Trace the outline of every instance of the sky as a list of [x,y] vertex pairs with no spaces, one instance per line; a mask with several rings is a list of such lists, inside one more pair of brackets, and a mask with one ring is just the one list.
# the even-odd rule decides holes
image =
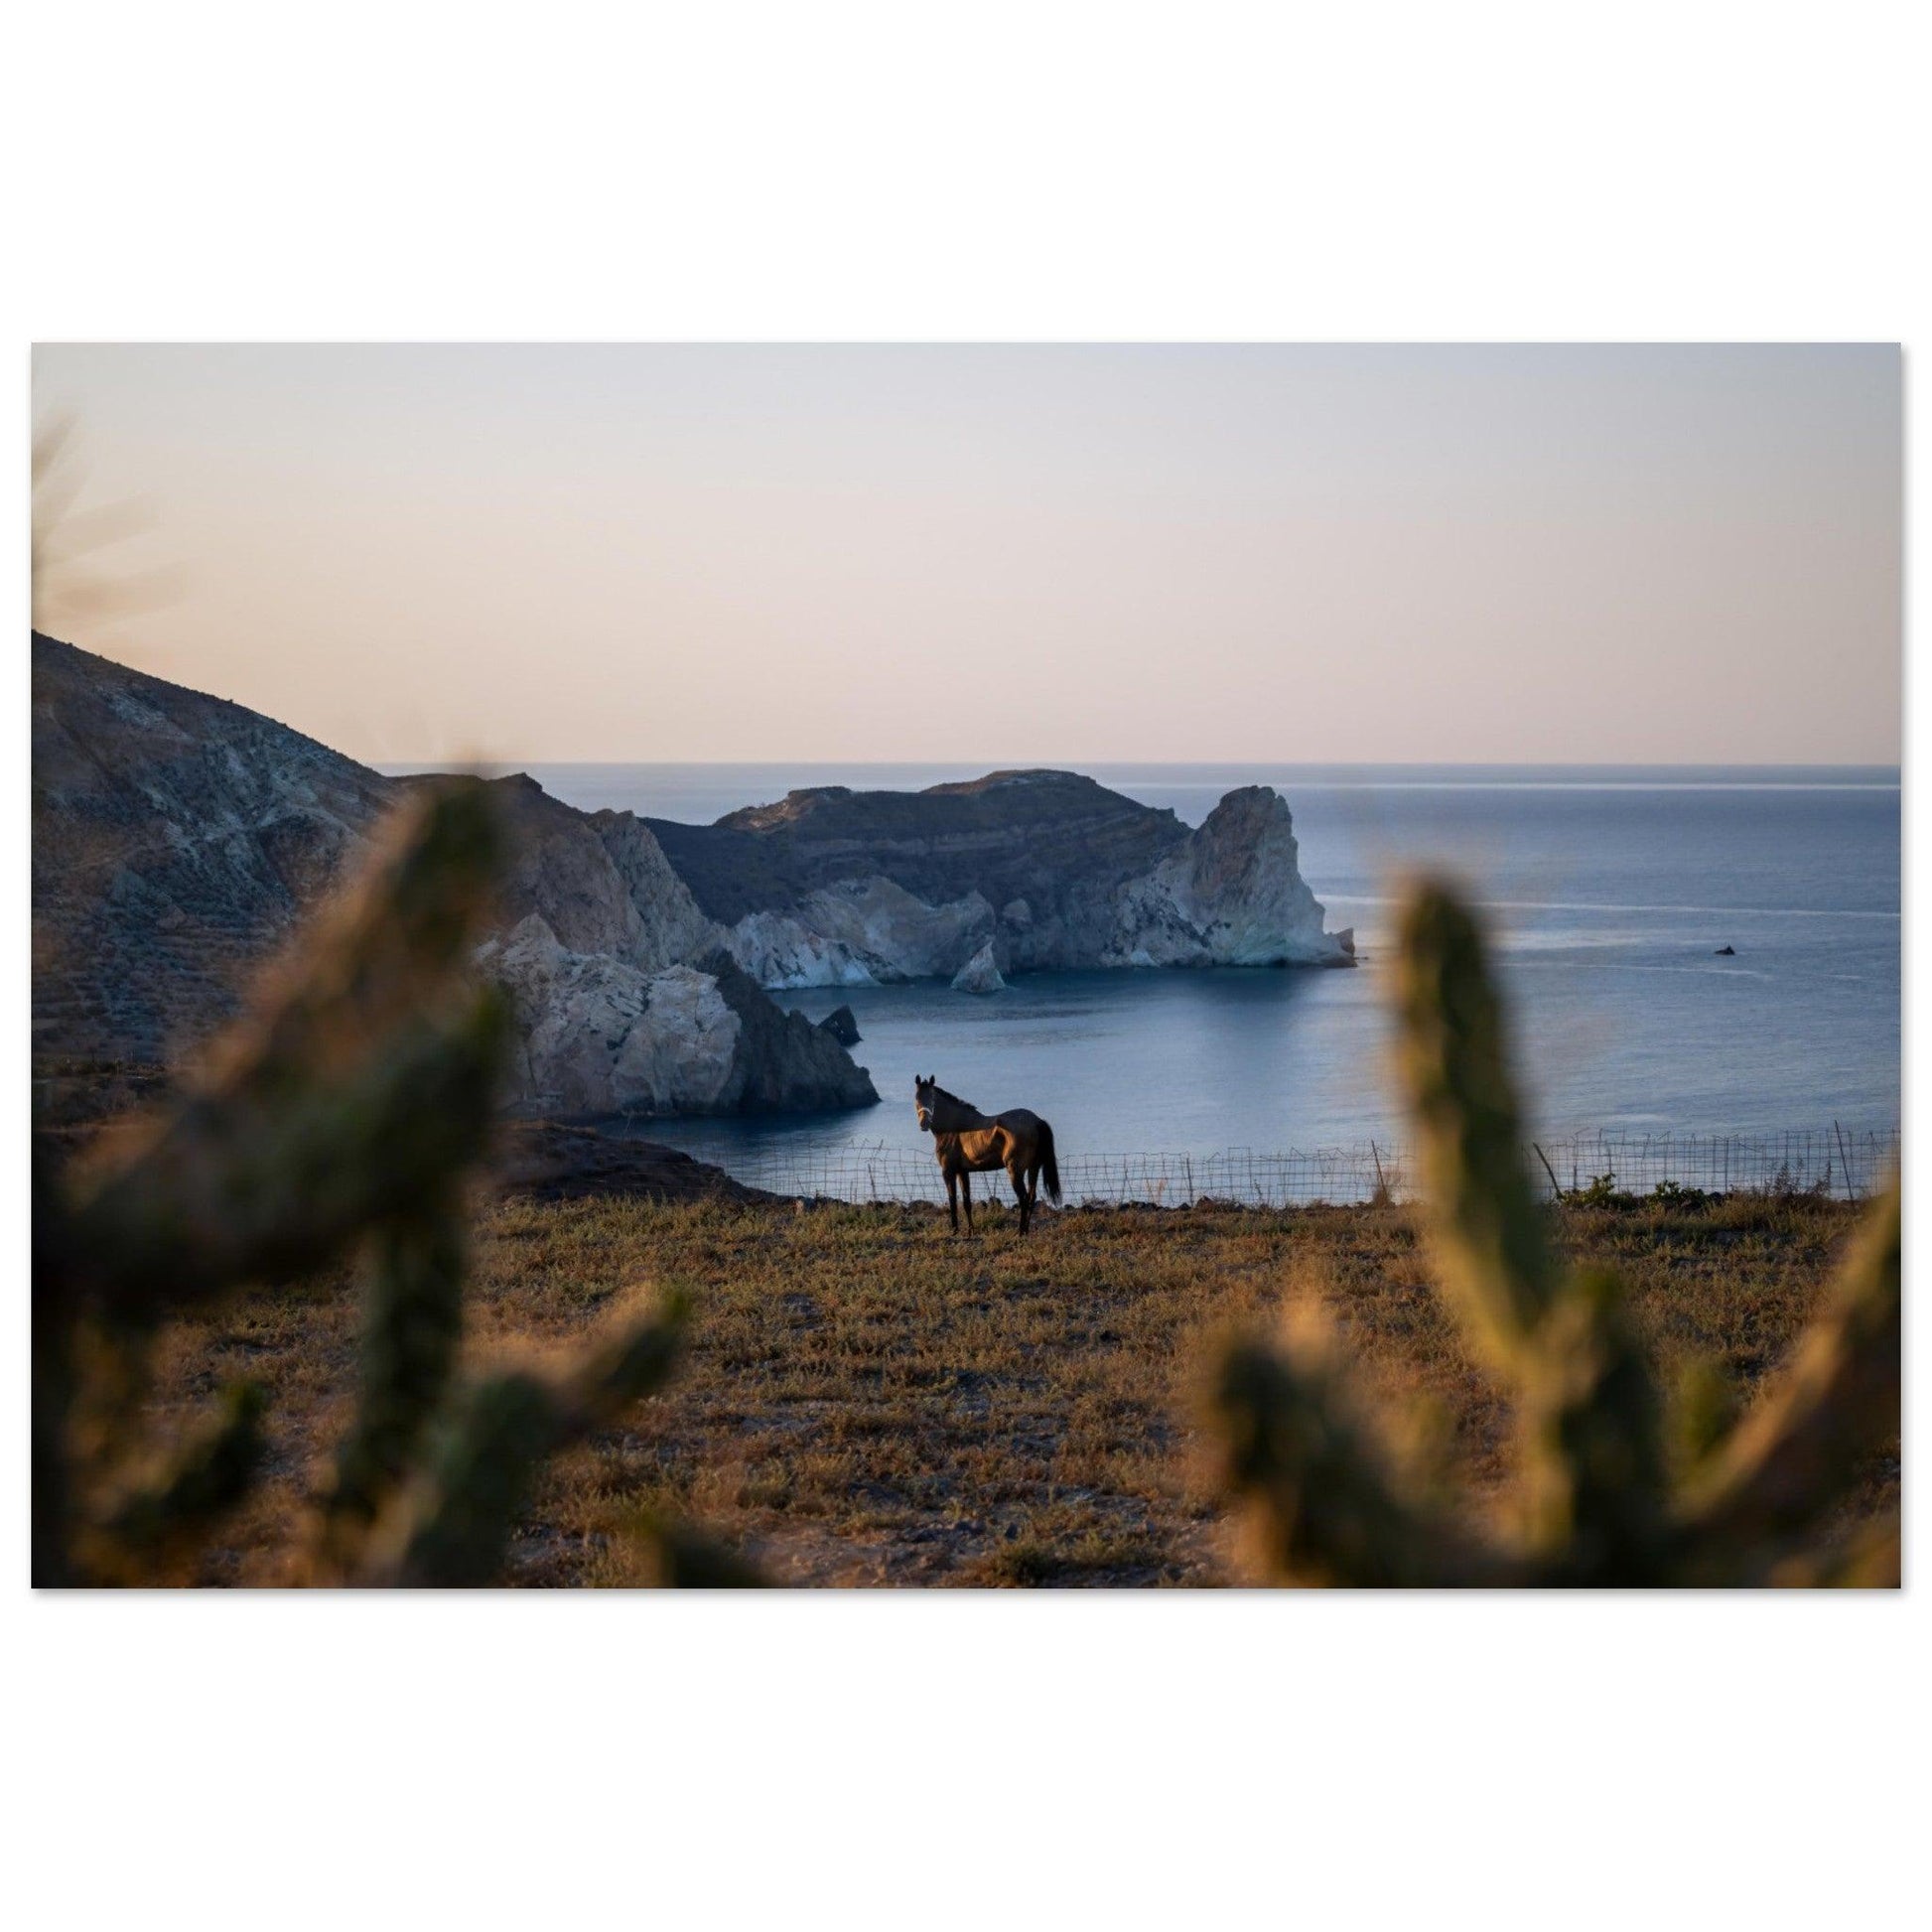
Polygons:
[[[1901,357],[1896,347],[745,346],[53,346],[34,351],[36,425],[69,420],[61,475],[74,484],[67,531],[126,533],[44,575],[44,627],[153,674],[242,702],[367,761],[731,760],[986,762],[1898,762],[1901,745]],[[126,611],[76,599],[80,583],[125,585]]]

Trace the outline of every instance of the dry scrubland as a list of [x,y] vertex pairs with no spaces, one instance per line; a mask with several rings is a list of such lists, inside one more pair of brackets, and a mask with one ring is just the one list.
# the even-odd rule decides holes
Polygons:
[[[983,1211],[979,1238],[955,1241],[932,1209],[508,1197],[483,1205],[477,1218],[467,1353],[492,1363],[580,1341],[620,1291],[642,1280],[685,1287],[696,1304],[688,1348],[669,1390],[546,1469],[511,1546],[511,1582],[602,1586],[638,1581],[624,1525],[640,1509],[673,1510],[737,1546],[775,1584],[1209,1585],[1244,1581],[1237,1530],[1214,1501],[1194,1427],[1194,1395],[1211,1339],[1235,1326],[1269,1326],[1290,1300],[1317,1296],[1335,1318],[1364,1385],[1449,1442],[1474,1492],[1493,1508],[1508,1502],[1509,1409],[1443,1303],[1410,1214],[1399,1208],[1122,1210],[1049,1214],[1024,1243],[1009,1212]],[[1736,1195],[1702,1208],[1560,1209],[1557,1238],[1568,1257],[1615,1266],[1667,1381],[1702,1356],[1727,1364],[1743,1397],[1787,1356],[1857,1217],[1842,1203]],[[356,1365],[357,1285],[345,1269],[300,1289],[258,1292],[165,1331],[154,1406],[159,1427],[179,1426],[230,1377],[252,1375],[270,1391],[267,1478],[194,1573],[204,1583],[285,1582],[301,1518],[350,1413]],[[1896,1505],[1897,1440],[1864,1463],[1854,1513]]]

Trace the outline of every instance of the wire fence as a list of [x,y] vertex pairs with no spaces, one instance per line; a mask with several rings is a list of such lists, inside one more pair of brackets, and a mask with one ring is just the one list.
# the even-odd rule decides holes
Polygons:
[[[1881,1187],[1899,1159],[1899,1131],[1834,1127],[1761,1135],[1700,1135],[1603,1131],[1531,1142],[1524,1152],[1538,1189],[1546,1198],[1591,1190],[1643,1196],[1674,1187],[1709,1193],[1806,1193],[1860,1200]],[[1205,1155],[1150,1152],[1062,1157],[1059,1166],[1064,1200],[1071,1206],[1180,1206],[1216,1202],[1267,1207],[1410,1199],[1416,1194],[1418,1168],[1411,1149],[1370,1140],[1347,1147],[1263,1153],[1239,1147]],[[857,1202],[944,1202],[944,1181],[931,1151],[878,1143],[725,1156],[724,1164],[740,1181],[787,1196]],[[1011,1189],[1003,1173],[975,1174],[975,1195],[1009,1198]]]

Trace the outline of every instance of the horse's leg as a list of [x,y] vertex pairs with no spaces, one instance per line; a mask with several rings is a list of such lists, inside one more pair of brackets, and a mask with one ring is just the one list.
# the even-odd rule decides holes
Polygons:
[[970,1182],[970,1169],[961,1169],[959,1175],[959,1181],[965,1217],[966,1231],[969,1237],[973,1234],[973,1221]]
[[1020,1233],[1024,1236],[1028,1230],[1030,1221],[1029,1204],[1023,1160],[1016,1154],[1007,1161],[1006,1170],[1018,1204]]
[[957,1198],[957,1177],[951,1169],[943,1170],[944,1174],[952,1232],[957,1235],[959,1224]]

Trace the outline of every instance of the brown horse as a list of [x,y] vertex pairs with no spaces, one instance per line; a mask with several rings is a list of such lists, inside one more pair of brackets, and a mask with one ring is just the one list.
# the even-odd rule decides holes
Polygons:
[[915,1078],[915,1107],[920,1128],[934,1135],[936,1156],[944,1175],[953,1230],[958,1231],[960,1198],[964,1199],[967,1234],[973,1233],[970,1172],[1006,1169],[1019,1205],[1021,1234],[1028,1232],[1043,1174],[1050,1199],[1057,1205],[1061,1196],[1051,1125],[1028,1109],[1013,1109],[990,1118],[937,1085],[935,1078]]

